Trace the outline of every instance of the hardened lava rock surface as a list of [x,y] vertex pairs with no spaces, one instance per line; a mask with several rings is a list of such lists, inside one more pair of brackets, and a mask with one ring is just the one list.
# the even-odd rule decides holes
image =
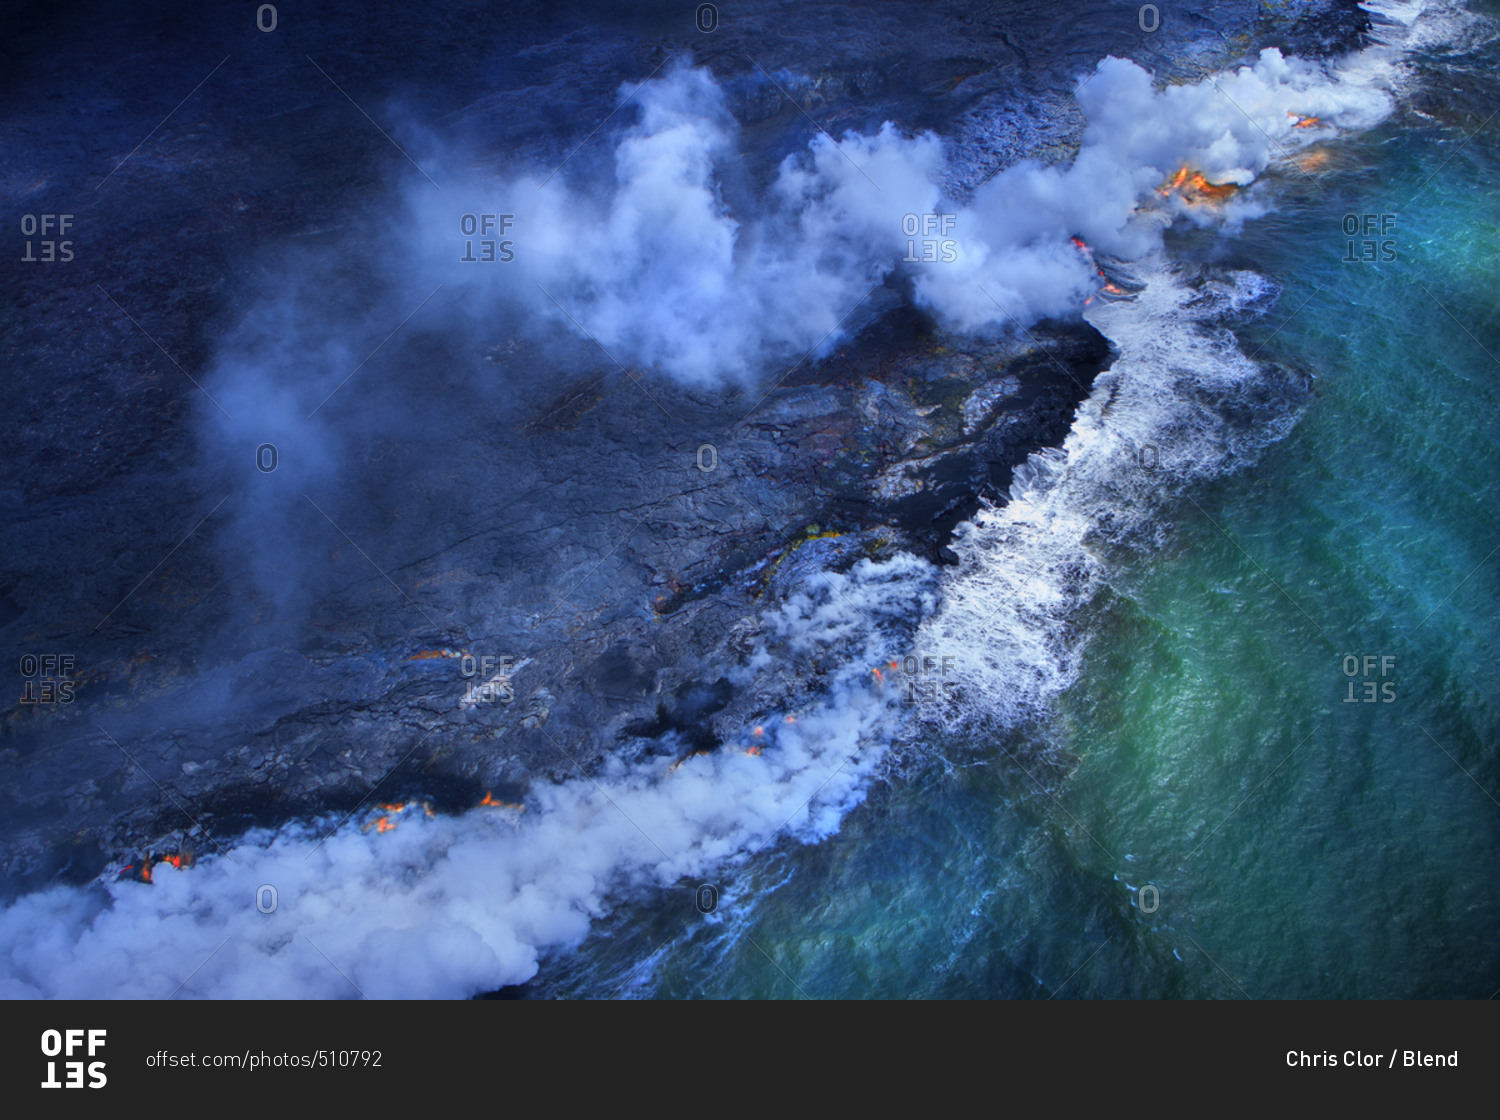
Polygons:
[[[727,93],[749,164],[767,173],[821,130],[934,129],[949,143],[955,197],[1019,157],[1065,158],[1083,126],[1072,84],[1108,53],[1134,58],[1170,81],[1236,62],[1269,45],[1314,55],[1356,46],[1365,18],[1352,3],[1172,5],[1145,31],[1140,4],[723,4],[711,32],[698,30],[698,5],[432,5],[283,7],[271,32],[256,27],[253,8],[206,11],[191,4],[103,7],[78,20],[40,2],[19,10],[7,31],[1,185],[14,215],[70,215],[71,260],[24,261],[24,234],[12,225],[0,335],[11,395],[0,499],[0,640],[13,689],[0,731],[0,861],[8,893],[60,878],[78,882],[150,844],[207,850],[245,827],[419,795],[450,811],[589,770],[624,741],[669,733],[696,749],[713,746],[715,713],[773,704],[775,696],[731,698],[721,678],[792,565],[844,565],[904,548],[942,564],[947,534],[983,497],[1003,502],[1012,470],[1033,450],[1060,442],[1108,349],[1085,323],[1047,323],[1003,343],[946,336],[912,307],[896,279],[874,293],[854,335],[832,354],[719,388],[686,388],[650,371],[621,370],[584,339],[545,348],[502,323],[471,333],[372,318],[383,297],[360,220],[398,178],[416,176],[433,135],[480,167],[552,167],[575,149],[580,173],[607,158],[618,91],[681,55],[711,69]],[[322,409],[336,471],[298,493],[294,461],[268,473],[215,466],[258,449],[216,447],[205,381],[229,338],[301,253],[344,263],[300,304],[349,327],[370,357]],[[67,658],[68,703],[37,703],[31,658]]]

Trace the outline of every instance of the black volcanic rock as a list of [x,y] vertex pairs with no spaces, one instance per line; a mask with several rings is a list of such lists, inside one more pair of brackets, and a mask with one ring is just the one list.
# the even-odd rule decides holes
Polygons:
[[[612,111],[619,87],[687,49],[721,79],[762,171],[822,128],[935,127],[951,142],[958,195],[1021,155],[1065,155],[1082,125],[1070,84],[1108,52],[1133,57],[1169,76],[1190,76],[1276,44],[1306,51],[1352,48],[1361,26],[1346,3],[1294,3],[1274,22],[1256,4],[1163,5],[1160,30],[1142,32],[1136,4],[1035,3],[735,4],[709,36],[693,28],[694,5],[511,4],[502,19],[476,4],[283,10],[277,32],[258,32],[251,7],[205,13],[193,4],[100,7],[76,22],[39,3],[19,13],[7,36],[4,188],[16,213],[73,214],[74,260],[30,265],[9,254],[0,340],[12,392],[0,503],[0,645],[14,670],[27,655],[71,657],[72,703],[12,703],[0,728],[0,843],[9,890],[96,874],[106,861],[148,848],[212,850],[244,827],[419,795],[448,810],[589,769],[620,744],[669,737],[695,750],[713,746],[713,722],[736,705],[721,680],[753,620],[801,565],[839,567],[904,548],[942,562],[949,533],[983,496],[1003,502],[1013,469],[1034,449],[1059,442],[1108,352],[1085,324],[1050,324],[1007,343],[944,337],[887,288],[867,326],[835,355],[755,388],[692,389],[620,371],[583,340],[561,358],[499,322],[483,337],[405,330],[328,405],[329,428],[349,443],[339,479],[256,520],[257,494],[211,470],[202,382],[223,337],[242,327],[280,254],[344,245],[393,176],[416,174],[364,111],[406,137],[429,129],[495,163],[559,160]],[[360,323],[382,296],[357,245],[317,296]],[[245,564],[255,538],[294,540],[284,572]]]

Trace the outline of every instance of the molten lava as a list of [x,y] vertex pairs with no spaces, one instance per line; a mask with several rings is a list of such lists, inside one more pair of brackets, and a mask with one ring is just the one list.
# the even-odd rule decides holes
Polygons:
[[1211,182],[1200,172],[1193,172],[1185,165],[1167,182],[1156,189],[1164,198],[1175,194],[1185,202],[1191,205],[1207,202],[1214,203],[1225,201],[1239,189],[1235,184],[1219,184]]
[[[1084,255],[1090,264],[1094,267],[1097,274],[1102,277],[1106,275],[1095,259],[1092,251],[1086,243],[1080,238],[1075,236],[1069,239]],[[895,667],[894,661],[891,666]]]
[[479,803],[479,807],[511,809],[520,812],[524,812],[526,807],[523,803],[514,803],[494,798],[492,791],[487,791],[483,799]]
[[187,852],[177,852],[162,854],[148,852],[138,864],[125,865],[117,875],[117,879],[135,879],[149,884],[153,882],[153,866],[165,863],[177,869],[192,866],[193,856]]

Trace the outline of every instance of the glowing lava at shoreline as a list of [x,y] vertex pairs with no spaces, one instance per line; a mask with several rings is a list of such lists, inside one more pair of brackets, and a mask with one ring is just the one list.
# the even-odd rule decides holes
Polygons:
[[1169,181],[1157,188],[1157,193],[1164,197],[1176,196],[1189,205],[1196,205],[1204,203],[1219,203],[1228,199],[1240,189],[1233,183],[1220,184],[1211,182],[1200,172],[1192,171],[1184,164]]

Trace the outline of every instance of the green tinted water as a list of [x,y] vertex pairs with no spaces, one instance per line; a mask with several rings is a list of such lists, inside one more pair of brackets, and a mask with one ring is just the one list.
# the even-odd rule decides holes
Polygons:
[[[1046,726],[945,753],[957,762],[878,787],[835,837],[817,846],[779,845],[736,874],[710,919],[661,894],[620,909],[580,950],[545,967],[537,994],[704,996],[890,996],[1489,997],[1500,985],[1500,759],[1496,601],[1500,586],[1500,392],[1500,122],[1461,143],[1486,117],[1457,109],[1443,122],[1403,114],[1366,136],[1340,141],[1316,179],[1288,185],[1280,206],[1230,242],[1183,237],[1178,254],[1225,257],[1285,286],[1273,312],[1239,331],[1245,350],[1314,370],[1318,394],[1293,432],[1251,468],[1195,490],[1171,507],[1167,549],[1129,562],[1086,623],[1094,632],[1083,673]],[[1470,104],[1500,104],[1485,56],[1452,67]],[[1345,215],[1393,215],[1370,235],[1383,262],[1358,263],[1366,233],[1344,234]]]

